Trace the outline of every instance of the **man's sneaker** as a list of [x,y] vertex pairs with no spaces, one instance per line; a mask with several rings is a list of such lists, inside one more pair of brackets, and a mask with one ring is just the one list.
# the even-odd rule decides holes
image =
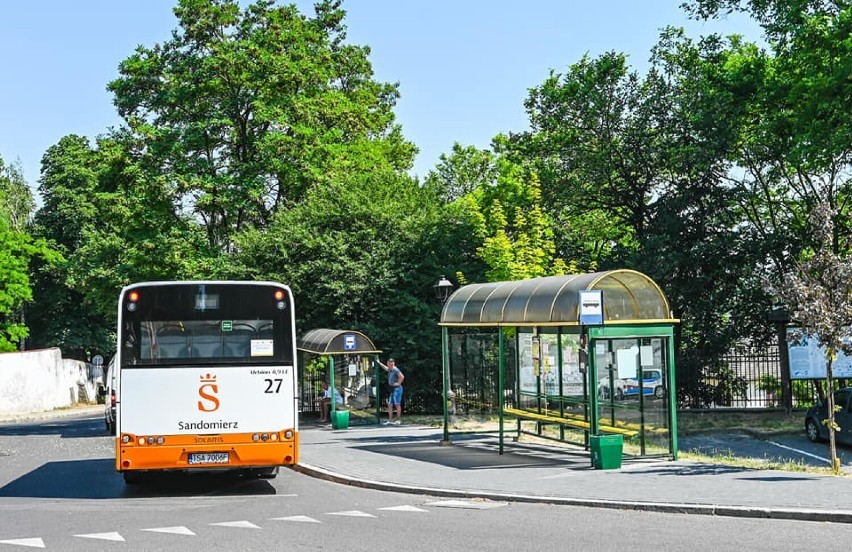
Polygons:
[[393,422],[388,421],[384,421],[383,423],[382,421],[382,425],[389,425]]
[[401,425],[401,421],[399,420],[395,420],[392,422],[390,422],[394,425]]

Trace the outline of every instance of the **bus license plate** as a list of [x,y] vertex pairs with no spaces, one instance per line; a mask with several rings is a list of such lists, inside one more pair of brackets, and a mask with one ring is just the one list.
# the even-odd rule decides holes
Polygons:
[[229,453],[226,452],[222,453],[194,453],[188,455],[188,464],[224,464],[229,463]]

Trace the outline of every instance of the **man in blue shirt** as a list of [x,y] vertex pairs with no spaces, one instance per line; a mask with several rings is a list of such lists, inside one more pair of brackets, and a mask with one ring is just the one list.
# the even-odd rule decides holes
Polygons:
[[[401,425],[402,406],[403,388],[402,384],[405,378],[401,371],[396,365],[394,359],[390,358],[387,365],[378,362],[383,369],[388,372],[388,383],[390,387],[390,394],[388,400],[388,421],[382,425],[392,424],[397,425]],[[396,419],[394,419],[394,413],[396,413]]]

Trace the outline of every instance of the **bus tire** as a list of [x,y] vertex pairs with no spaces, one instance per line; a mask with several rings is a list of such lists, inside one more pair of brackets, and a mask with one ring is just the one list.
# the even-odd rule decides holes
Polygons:
[[247,470],[246,475],[253,478],[264,479],[275,479],[277,476],[279,471],[279,467],[275,467],[267,468],[258,468]]

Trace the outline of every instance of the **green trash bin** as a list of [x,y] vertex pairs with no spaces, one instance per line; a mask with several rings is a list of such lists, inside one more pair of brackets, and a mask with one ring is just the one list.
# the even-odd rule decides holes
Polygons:
[[592,435],[590,438],[590,446],[592,465],[593,469],[621,469],[623,451],[623,435]]
[[351,413],[347,410],[335,410],[332,414],[331,420],[333,429],[348,429],[349,425],[349,415]]

